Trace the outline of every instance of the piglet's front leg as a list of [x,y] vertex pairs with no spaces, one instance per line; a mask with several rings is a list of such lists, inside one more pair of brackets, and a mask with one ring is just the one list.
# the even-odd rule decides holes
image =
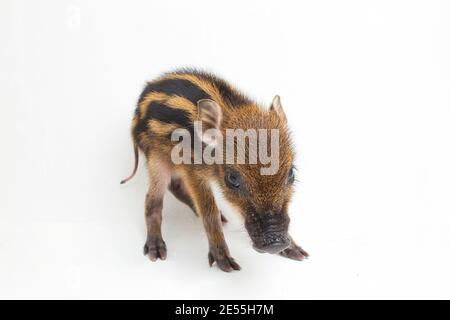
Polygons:
[[221,218],[221,214],[216,205],[211,189],[206,184],[199,181],[193,181],[190,185],[195,207],[201,218],[208,238],[209,246],[209,251],[208,255],[209,265],[211,266],[215,263],[222,271],[229,272],[236,270],[240,270],[241,268],[231,256],[223,234]]

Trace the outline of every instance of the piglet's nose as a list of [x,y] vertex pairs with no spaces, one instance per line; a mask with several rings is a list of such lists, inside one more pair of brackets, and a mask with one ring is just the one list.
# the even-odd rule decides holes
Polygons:
[[290,240],[287,238],[283,236],[273,236],[268,239],[265,244],[261,249],[266,252],[274,254],[282,251],[287,248],[290,244]]

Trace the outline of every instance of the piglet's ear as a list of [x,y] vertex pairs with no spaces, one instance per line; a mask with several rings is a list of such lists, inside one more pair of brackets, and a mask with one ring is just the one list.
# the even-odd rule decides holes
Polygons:
[[209,145],[215,145],[217,142],[217,135],[220,129],[222,122],[222,112],[220,107],[215,101],[208,99],[202,99],[197,102],[198,112],[198,119],[201,123],[201,127],[196,127],[197,135],[202,138],[200,139],[205,143]]
[[271,111],[276,113],[282,120],[286,122],[287,120],[287,119],[282,106],[281,103],[280,97],[281,96],[277,95],[273,98],[272,104],[270,108]]

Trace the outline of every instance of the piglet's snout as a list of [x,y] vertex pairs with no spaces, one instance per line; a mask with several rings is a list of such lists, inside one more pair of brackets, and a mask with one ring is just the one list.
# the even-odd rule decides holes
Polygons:
[[264,241],[262,246],[259,249],[265,252],[274,254],[282,251],[287,248],[290,244],[290,239],[285,236],[281,234],[269,234],[264,237]]
[[248,229],[254,244],[254,249],[262,253],[270,253],[274,254],[282,251],[290,245],[290,241],[287,235],[287,227],[289,222],[289,218],[281,213],[266,212],[261,214],[255,215],[255,219],[251,221],[247,224],[247,229]]
[[287,248],[290,244],[290,240],[287,236],[287,230],[286,230],[278,224],[270,224],[265,226],[261,241],[258,243],[257,248],[258,251],[261,251],[274,254],[282,251]]

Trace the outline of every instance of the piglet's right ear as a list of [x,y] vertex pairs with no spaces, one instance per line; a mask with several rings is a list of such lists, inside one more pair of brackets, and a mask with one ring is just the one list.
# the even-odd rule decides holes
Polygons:
[[198,119],[201,123],[201,132],[197,132],[198,136],[207,144],[214,145],[216,142],[216,134],[214,134],[214,129],[219,130],[221,126],[222,122],[222,112],[220,107],[215,101],[208,99],[202,99],[197,102],[198,114]]
[[281,102],[280,96],[278,95],[276,95],[273,99],[272,104],[270,108],[271,111],[276,113],[284,122],[287,122],[287,118],[284,112]]

